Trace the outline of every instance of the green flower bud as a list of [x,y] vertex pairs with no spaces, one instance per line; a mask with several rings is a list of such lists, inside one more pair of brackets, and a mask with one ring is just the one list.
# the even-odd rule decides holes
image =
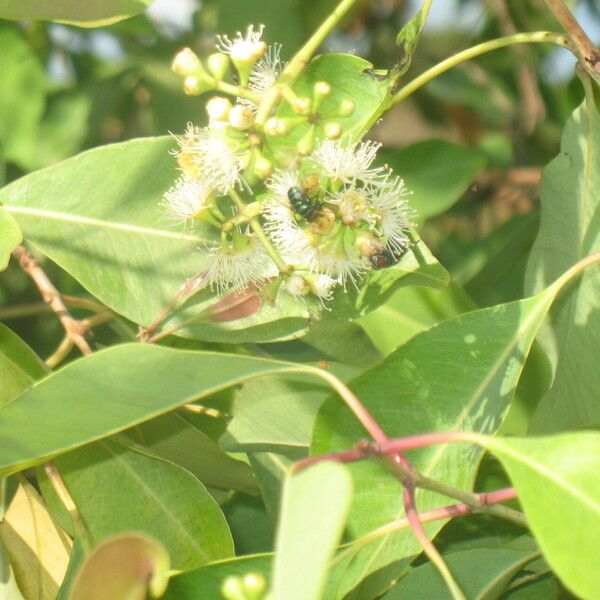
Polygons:
[[266,122],[263,128],[265,135],[272,137],[277,137],[285,135],[288,131],[287,127],[283,121],[275,117],[270,117]]
[[226,97],[215,96],[208,101],[206,105],[206,110],[210,121],[227,121],[229,113],[232,108],[231,102]]
[[221,589],[221,593],[226,600],[247,600],[246,596],[241,578],[233,576],[228,576],[223,582]]
[[259,600],[266,588],[266,579],[259,573],[249,573],[243,577],[243,586],[249,600]]
[[203,68],[199,58],[191,49],[186,47],[179,51],[173,60],[171,68],[177,75],[186,76],[197,75],[203,71]]
[[206,59],[207,68],[211,75],[218,80],[223,80],[229,71],[230,63],[229,58],[224,53],[217,52],[208,56],[207,61]]
[[325,98],[329,96],[332,90],[331,85],[327,82],[323,81],[319,81],[315,83],[313,90],[314,91],[312,112],[316,112],[320,107]]
[[342,100],[338,108],[338,112],[339,116],[346,117],[352,115],[355,109],[355,103],[352,99],[349,98]]
[[311,100],[307,97],[297,97],[290,103],[294,112],[301,115],[309,115],[311,111]]
[[249,129],[254,123],[254,116],[252,110],[248,107],[237,103],[229,112],[229,123],[233,128],[241,131]]
[[214,88],[202,77],[192,75],[185,77],[183,87],[186,95],[199,95]]
[[307,156],[312,153],[314,146],[314,132],[315,128],[314,125],[311,125],[308,130],[306,134],[300,139],[296,146],[297,152],[302,156]]
[[324,125],[324,129],[325,135],[328,139],[332,140],[339,139],[342,133],[342,128],[340,124],[336,122],[330,122]]

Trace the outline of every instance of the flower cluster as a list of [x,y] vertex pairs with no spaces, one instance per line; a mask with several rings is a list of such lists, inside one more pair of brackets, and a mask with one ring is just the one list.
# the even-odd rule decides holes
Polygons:
[[[167,212],[178,221],[193,224],[199,221],[218,230],[221,243],[200,252],[198,283],[221,293],[268,285],[274,298],[280,288],[292,296],[315,296],[324,301],[331,299],[336,286],[356,285],[368,271],[390,267],[399,261],[409,246],[410,212],[404,183],[386,166],[375,166],[379,144],[370,141],[355,143],[344,136],[339,117],[348,117],[354,110],[354,102],[348,97],[337,103],[325,102],[333,92],[328,82],[316,81],[311,97],[299,96],[279,78],[285,71],[279,44],[268,47],[262,40],[263,27],[249,26],[244,34],[240,32],[233,38],[218,36],[217,52],[208,57],[205,64],[189,49],[182,50],[174,60],[173,69],[184,77],[184,90],[192,95],[215,89],[236,98],[234,102],[221,95],[211,97],[206,104],[209,125],[201,129],[190,124],[174,150],[181,176],[162,199]],[[286,102],[297,116],[281,118],[276,107]],[[302,131],[292,146],[285,144],[287,134],[299,127]],[[276,91],[274,104],[264,107],[264,99]],[[232,82],[225,81],[232,67],[237,73]],[[273,138],[282,138],[277,144],[270,143]]]

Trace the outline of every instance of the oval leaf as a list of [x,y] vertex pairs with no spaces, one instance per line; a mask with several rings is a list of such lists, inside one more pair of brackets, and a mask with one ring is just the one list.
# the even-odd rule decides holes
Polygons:
[[276,540],[273,573],[273,600],[321,600],[331,558],[342,534],[352,498],[352,480],[346,467],[335,463],[325,462],[287,478],[283,490]]
[[598,566],[598,540],[600,536],[600,435],[594,431],[536,438],[495,438],[483,436],[466,435],[464,439],[469,439],[489,450],[500,460],[517,490],[519,499],[527,518],[528,524],[540,546],[547,561],[568,588],[577,595],[588,600],[593,600],[600,597],[600,570]]

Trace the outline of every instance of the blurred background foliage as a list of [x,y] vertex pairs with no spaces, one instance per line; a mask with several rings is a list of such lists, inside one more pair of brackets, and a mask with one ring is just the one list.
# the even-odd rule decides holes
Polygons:
[[[368,136],[384,142],[387,159],[413,188],[421,235],[452,275],[455,283],[443,292],[419,289],[403,289],[383,307],[362,321],[365,328],[377,338],[377,346],[385,353],[424,328],[460,312],[521,297],[525,259],[537,232],[540,169],[557,153],[564,121],[583,96],[568,52],[538,45],[501,50],[464,64],[443,75],[391,111]],[[330,0],[157,0],[141,15],[105,27],[85,28],[59,24],[0,20],[0,180],[5,184],[24,174],[52,164],[91,147],[137,137],[181,132],[187,122],[204,123],[203,98],[183,96],[180,79],[170,72],[170,59],[184,45],[204,55],[212,50],[216,33],[232,33],[250,23],[265,23],[267,41],[283,43],[283,55],[288,58],[336,3]],[[520,31],[544,29],[560,30],[541,0],[445,0],[436,2],[406,80],[457,51],[487,39]],[[377,69],[391,66],[397,55],[395,37],[402,24],[416,12],[420,3],[413,0],[364,0],[325,42],[323,51],[354,52],[369,59]],[[62,337],[58,321],[39,311],[39,297],[25,276],[13,265],[0,276],[0,316],[44,357],[50,354]],[[597,43],[600,39],[600,11],[596,0],[581,0],[570,4],[577,17]],[[55,266],[45,265],[58,287],[65,294],[86,294],[75,282]],[[113,322],[95,330],[95,344],[101,346],[123,337],[122,323]],[[31,314],[11,317],[11,307],[31,304]],[[456,190],[447,190],[448,171],[456,181]]]

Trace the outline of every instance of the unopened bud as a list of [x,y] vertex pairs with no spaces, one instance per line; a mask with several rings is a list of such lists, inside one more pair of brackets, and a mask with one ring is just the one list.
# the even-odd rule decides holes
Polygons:
[[348,98],[341,101],[339,106],[338,111],[339,116],[346,117],[351,116],[355,109],[355,103],[352,99]]
[[231,102],[226,97],[215,96],[208,101],[206,105],[206,109],[208,116],[211,121],[226,121],[232,106]]
[[173,72],[179,75],[184,76],[196,75],[203,70],[200,60],[191,48],[185,48],[180,51],[177,54],[174,58],[171,67]]
[[225,54],[219,52],[210,54],[206,60],[207,68],[211,75],[218,80],[222,80],[226,75],[229,69],[230,64],[229,59]]
[[339,139],[342,133],[342,128],[340,124],[336,122],[330,122],[325,124],[324,128],[325,136],[330,140],[334,140]]
[[227,600],[247,600],[242,581],[239,577],[229,576],[223,582],[221,586],[221,593],[223,597]]
[[266,581],[263,575],[259,573],[249,573],[243,577],[243,586],[249,600],[259,600],[266,588]]
[[190,75],[185,78],[184,83],[184,90],[185,94],[190,95],[199,95],[213,88],[209,85],[208,85],[205,79],[194,75]]
[[236,104],[231,109],[228,116],[230,125],[234,128],[242,131],[250,128],[254,123],[254,116],[252,110],[248,107],[240,104]]
[[286,290],[290,295],[295,296],[304,296],[310,293],[311,289],[310,284],[301,276],[296,274],[292,274],[286,281],[285,286]]
[[272,174],[273,170],[273,166],[270,160],[266,158],[256,149],[254,160],[254,172],[256,176],[263,180],[268,178]]
[[285,135],[287,133],[288,129],[285,123],[281,120],[275,117],[270,117],[266,122],[263,128],[264,132],[267,136],[276,137]]
[[314,92],[312,109],[315,113],[320,107],[325,98],[328,97],[332,90],[331,86],[328,82],[324,81],[319,81],[315,83],[313,90]]
[[303,115],[309,115],[311,107],[311,102],[308,97],[302,96],[304,97],[298,97],[294,99],[291,103],[293,111],[298,114]]
[[356,234],[355,243],[356,246],[362,256],[369,258],[381,250],[382,246],[381,242],[372,234],[366,231],[362,231]]

